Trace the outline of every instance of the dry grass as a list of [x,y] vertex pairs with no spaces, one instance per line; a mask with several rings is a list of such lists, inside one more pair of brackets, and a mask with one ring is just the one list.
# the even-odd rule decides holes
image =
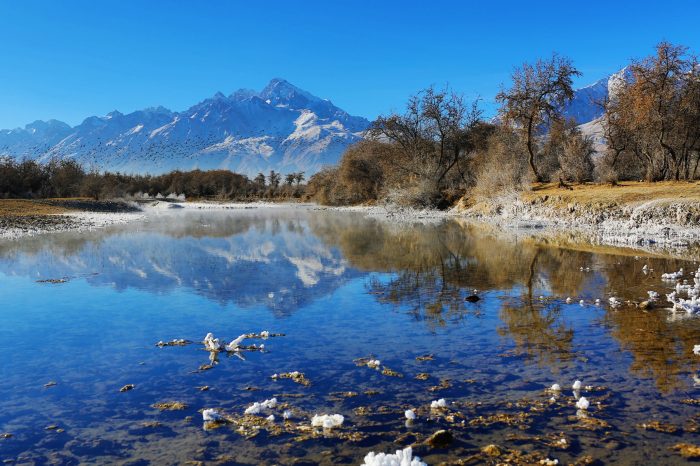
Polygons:
[[19,217],[41,215],[52,215],[64,213],[68,211],[68,209],[43,203],[40,201],[12,199],[2,199],[0,202],[0,217]]
[[133,207],[119,201],[96,201],[90,198],[80,197],[74,197],[72,198],[24,199],[0,199],[0,218],[17,217],[44,216],[62,214],[67,212],[86,211],[109,212],[116,212],[133,211]]
[[671,200],[700,201],[700,183],[692,182],[622,182],[617,186],[612,186],[608,184],[599,184],[571,185],[571,190],[558,187],[558,183],[537,184],[532,186],[532,190],[523,194],[523,199],[527,201],[544,197],[557,199],[563,204],[571,202],[586,204],[597,203],[612,203],[619,204],[638,203],[662,199]]

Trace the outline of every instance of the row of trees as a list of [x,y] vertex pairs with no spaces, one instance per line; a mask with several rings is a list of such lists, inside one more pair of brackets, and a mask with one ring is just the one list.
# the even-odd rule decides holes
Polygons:
[[404,112],[379,117],[371,126],[364,140],[346,150],[337,167],[329,167],[313,176],[304,188],[304,172],[258,174],[253,180],[224,170],[180,172],[157,176],[88,173],[72,161],[52,162],[44,166],[31,162],[0,162],[0,196],[74,196],[113,197],[142,193],[184,194],[189,197],[250,198],[287,198],[303,196],[328,204],[351,204],[386,199],[400,204],[445,207],[468,193],[487,197],[510,190],[528,189],[532,182],[558,182],[562,187],[573,182],[632,180],[693,180],[700,177],[700,63],[686,48],[661,42],[652,56],[632,62],[613,82],[607,100],[595,103],[604,111],[600,124],[606,145],[598,156],[594,140],[563,114],[567,103],[574,97],[573,80],[581,74],[568,59],[555,54],[532,64],[526,63],[514,70],[511,84],[495,97],[500,106],[495,120],[484,121],[478,100],[470,101],[449,89],[428,88],[411,97]]
[[293,197],[300,197],[303,193],[303,187],[301,184],[305,179],[304,172],[293,172],[284,176],[284,183],[282,186],[282,174],[276,172],[272,169],[267,176],[260,172],[253,180],[253,184],[255,188],[255,194],[260,197],[282,197],[286,198]]
[[700,160],[700,64],[695,56],[689,55],[687,47],[677,46],[665,42],[658,45],[655,54],[644,59],[633,62],[627,69],[629,79],[620,79],[605,106],[604,130],[608,148],[604,162],[621,176],[644,178],[649,181],[668,180],[686,180],[697,179]]
[[410,99],[405,113],[379,117],[370,128],[367,139],[349,148],[344,154],[338,167],[329,168],[315,175],[310,179],[307,194],[313,198],[331,204],[353,203],[374,200],[386,195],[401,203],[438,206],[450,204],[459,194],[460,188],[470,184],[472,154],[483,145],[494,129],[494,125],[482,121],[478,101],[467,103],[461,96],[448,90],[437,91],[430,87]]
[[632,63],[617,79],[610,95],[605,101],[591,103],[605,110],[600,122],[607,146],[598,157],[594,138],[582,133],[576,122],[563,116],[566,105],[574,96],[573,80],[581,74],[567,58],[554,54],[533,64],[523,64],[513,72],[511,85],[497,94],[496,99],[500,105],[497,118],[489,122],[483,120],[478,101],[469,102],[449,89],[437,90],[431,87],[410,98],[404,113],[379,117],[371,126],[367,139],[348,149],[337,166],[326,169],[309,179],[308,196],[323,203],[338,204],[369,202],[382,199],[418,206],[445,206],[468,192],[483,196],[528,188],[532,182],[558,182],[561,187],[573,182],[633,180],[697,179],[700,160],[700,66],[684,47],[661,42],[652,56]]
[[95,199],[129,197],[144,195],[155,196],[184,195],[188,198],[214,198],[221,199],[298,198],[302,196],[304,176],[302,172],[286,175],[285,184],[281,185],[282,175],[272,170],[267,177],[261,173],[253,180],[227,170],[213,170],[207,171],[195,170],[186,172],[176,171],[161,175],[129,175],[118,173],[101,173],[94,171],[87,171],[79,164],[72,160],[54,160],[44,165],[32,160],[17,161],[9,159],[0,159],[0,197],[12,198],[90,197]]

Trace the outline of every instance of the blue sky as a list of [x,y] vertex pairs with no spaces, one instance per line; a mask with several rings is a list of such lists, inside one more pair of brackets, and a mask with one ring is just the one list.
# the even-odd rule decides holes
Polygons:
[[159,104],[180,111],[220,90],[226,94],[242,87],[260,89],[273,77],[282,77],[316,95],[327,98],[350,113],[370,117],[402,108],[407,96],[431,84],[450,86],[470,97],[482,96],[486,107],[493,109],[493,97],[516,65],[556,51],[573,59],[584,75],[577,84],[585,85],[625,65],[630,58],[645,56],[660,39],[682,44],[700,52],[700,1],[624,2],[406,1],[215,1],[146,1],[0,0],[0,128],[18,127],[36,119],[56,118],[75,125],[91,114],[102,115],[115,109],[125,112]]

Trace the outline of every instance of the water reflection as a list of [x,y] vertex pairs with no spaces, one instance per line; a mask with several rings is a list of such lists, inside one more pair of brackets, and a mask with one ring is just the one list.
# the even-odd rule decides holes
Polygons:
[[[642,258],[614,249],[615,254],[560,247],[547,241],[510,236],[489,228],[455,222],[407,227],[345,213],[320,213],[307,209],[248,210],[234,212],[180,212],[157,216],[136,229],[126,226],[79,234],[66,233],[0,243],[0,268],[5,274],[31,277],[37,280],[66,277],[84,278],[91,285],[162,293],[183,287],[223,305],[231,301],[242,307],[266,306],[279,315],[288,315],[307,303],[329,294],[352,279],[368,273],[367,290],[380,303],[403,309],[433,329],[470,316],[479,318],[482,306],[464,300],[473,290],[501,295],[498,334],[514,343],[513,353],[545,365],[572,359],[573,326],[562,317],[561,300],[567,297],[588,302],[614,295],[626,300],[641,301],[651,288],[664,292],[658,277],[664,270],[676,270],[685,264],[678,259]],[[606,312],[603,320],[623,349],[634,355],[631,369],[643,377],[653,377],[663,392],[683,386],[693,365],[687,354],[699,337],[696,321],[670,322],[666,312],[644,312],[627,308]],[[642,274],[644,263],[656,272]],[[541,296],[558,298],[557,302],[542,301]],[[375,272],[389,273],[380,279]]]
[[[700,319],[673,320],[666,309],[641,310],[630,304],[615,310],[606,305],[608,296],[640,302],[649,290],[665,293],[670,285],[659,280],[662,271],[697,268],[685,261],[530,237],[453,221],[408,227],[344,212],[276,208],[225,212],[174,212],[150,217],[146,222],[80,234],[66,233],[0,243],[0,263],[3,325],[0,334],[0,431],[14,431],[17,443],[0,444],[0,450],[44,464],[51,456],[74,464],[148,458],[157,463],[182,463],[184,459],[213,460],[234,450],[238,462],[253,464],[261,458],[287,464],[292,456],[306,456],[319,463],[332,463],[327,451],[340,461],[355,463],[370,449],[392,449],[398,433],[418,438],[432,433],[436,424],[421,417],[407,432],[403,415],[405,408],[425,408],[437,397],[462,402],[469,421],[534,405],[532,426],[456,427],[458,439],[451,455],[467,457],[482,445],[508,443],[514,434],[555,435],[566,429],[577,443],[569,452],[553,451],[567,463],[590,451],[609,461],[668,454],[666,441],[635,427],[653,417],[684,424],[694,407],[680,403],[681,398],[695,398],[693,377],[700,359],[692,355],[693,345],[700,343]],[[199,409],[215,407],[241,414],[248,404],[285,393],[297,396],[279,397],[305,413],[340,412],[350,425],[369,432],[368,440],[359,443],[324,441],[293,443],[263,435],[249,442],[226,428],[203,433],[198,422],[182,421],[185,416],[200,420]],[[570,430],[574,411],[562,393],[561,404],[550,409],[544,388],[556,382],[567,388],[576,377],[609,390],[585,395],[603,399],[613,447],[600,447],[599,433]],[[266,350],[246,354],[246,359],[203,352],[199,345],[155,349],[157,340],[179,338],[197,341],[209,330],[230,337],[264,329],[284,332],[287,336],[266,343]],[[404,377],[387,377],[380,371],[354,365],[353,360],[372,354]],[[186,402],[191,408],[183,413],[155,413],[152,403],[169,400]],[[272,374],[301,370],[312,382],[309,387],[270,378]],[[41,351],[28,351],[16,344],[28,335],[43,345]],[[65,435],[48,437],[43,428],[54,422],[66,427]],[[448,459],[443,452],[422,451],[431,464]],[[69,282],[54,285],[36,280],[69,277]],[[653,451],[635,448],[657,442],[664,447]],[[124,384],[136,385],[127,394],[118,391]],[[162,421],[161,431],[142,425]],[[59,381],[53,388],[42,387],[50,378]],[[428,353],[436,356],[426,362],[415,358]],[[476,290],[479,302],[466,300]],[[426,381],[415,376],[430,373]]]
[[33,238],[19,242],[0,243],[0,269],[7,274],[34,277],[38,280],[63,277],[84,277],[91,285],[112,287],[118,290],[133,288],[155,293],[162,293],[185,287],[222,305],[232,301],[243,307],[266,306],[283,315],[292,312],[303,304],[326,294],[356,276],[340,253],[330,248],[309,232],[305,211],[281,209],[273,211],[244,210],[233,215],[219,212],[166,214],[153,218],[136,232],[129,226],[81,234],[69,233]]
[[[669,321],[669,313],[663,309],[652,312],[626,306],[619,310],[607,309],[607,297],[614,296],[634,302],[645,301],[649,289],[663,294],[668,291],[659,277],[663,271],[694,268],[685,261],[648,256],[638,257],[639,252],[606,249],[601,254],[590,248],[562,248],[550,242],[530,237],[513,237],[486,227],[449,222],[438,225],[422,225],[409,229],[372,220],[369,227],[345,218],[330,219],[315,219],[312,230],[327,243],[338,247],[351,265],[362,270],[391,272],[393,278],[386,280],[371,280],[369,290],[382,302],[405,308],[417,318],[433,326],[441,326],[470,314],[479,315],[479,306],[464,301],[471,291],[507,293],[498,315],[502,323],[497,329],[498,334],[513,341],[515,354],[544,365],[570,360],[573,355],[574,326],[561,315],[568,296],[575,307],[582,298],[589,308],[600,298],[603,305],[605,322],[622,348],[634,355],[631,369],[641,377],[652,377],[663,392],[687,386],[690,380],[689,373],[697,367],[696,361],[689,356],[700,335],[700,324],[697,319],[680,323]],[[645,264],[655,272],[645,274],[642,269]],[[579,312],[591,312],[582,306]]]
[[645,312],[642,316],[638,310],[626,309],[605,314],[605,323],[610,326],[611,335],[620,342],[623,350],[628,351],[634,356],[629,369],[639,377],[651,378],[655,380],[660,391],[667,392],[687,386],[690,380],[690,374],[698,368],[697,358],[692,357],[694,344],[698,341],[698,325],[695,320],[679,322],[669,320],[666,312]]

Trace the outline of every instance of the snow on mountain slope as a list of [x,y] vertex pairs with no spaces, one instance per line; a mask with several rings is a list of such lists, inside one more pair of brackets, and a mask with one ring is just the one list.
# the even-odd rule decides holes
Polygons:
[[[336,164],[344,150],[351,144],[360,140],[369,123],[365,118],[350,115],[328,100],[319,98],[277,77],[261,91],[241,89],[227,96],[220,92],[182,112],[174,112],[162,107],[149,108],[126,114],[115,111],[101,117],[93,116],[74,127],[55,120],[35,122],[14,130],[0,130],[0,156],[35,159],[44,162],[54,158],[76,160],[88,168],[133,173],[162,173],[176,169],[208,169],[225,168],[250,176],[273,169],[282,173],[305,171],[307,177],[325,166]],[[601,105],[622,81],[630,78],[628,68],[623,69],[575,92],[575,97],[562,109],[565,115],[575,119],[585,132],[595,135],[597,147],[603,147],[599,122],[603,112]]]
[[595,149],[599,154],[604,152],[606,145],[602,123],[603,109],[603,104],[608,98],[612,98],[620,85],[632,79],[631,69],[626,67],[590,85],[575,91],[574,97],[565,107],[563,112],[565,116],[575,119],[581,132],[593,139]]
[[566,104],[563,110],[564,115],[570,118],[574,118],[579,125],[585,124],[597,119],[603,115],[603,105],[607,98],[615,93],[615,90],[622,82],[631,80],[631,72],[629,68],[625,67],[617,72],[603,78],[588,86],[575,90],[573,99]]
[[578,126],[584,136],[588,136],[592,138],[594,144],[594,148],[597,153],[602,154],[606,148],[606,144],[604,134],[604,129],[602,123],[602,118],[598,118]]
[[573,99],[567,103],[564,109],[565,116],[575,119],[577,123],[581,124],[589,122],[600,117],[603,113],[603,105],[608,94],[608,83],[609,77],[606,77],[588,86],[575,90]]
[[326,165],[335,164],[347,146],[359,140],[369,123],[366,119],[349,115],[330,101],[316,97],[282,79],[274,79],[260,92],[242,89],[228,96],[218,93],[182,112],[172,112],[162,107],[141,110],[126,115],[116,111],[101,117],[89,117],[73,128],[56,121],[32,123],[23,129],[0,131],[0,156],[35,159],[44,162],[54,158],[72,158],[90,168],[131,173],[161,173],[176,169],[207,169],[224,168],[251,176],[272,169],[284,173],[304,170],[308,176]]
[[27,125],[23,128],[19,128],[11,130],[0,130],[0,155],[6,154],[10,151],[23,154],[40,153],[48,150],[71,133],[71,127],[65,123],[55,120],[47,121],[36,121]]

